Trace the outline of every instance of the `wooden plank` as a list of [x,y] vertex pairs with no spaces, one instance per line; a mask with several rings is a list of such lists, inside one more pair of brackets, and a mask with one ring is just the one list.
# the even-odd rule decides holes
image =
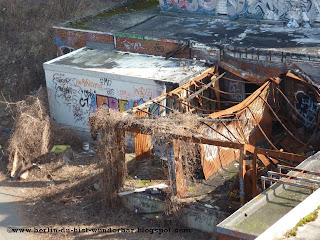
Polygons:
[[195,78],[183,85],[175,89],[168,93],[166,93],[153,99],[142,104],[126,111],[125,113],[133,113],[137,111],[139,109],[144,109],[148,107],[153,104],[155,104],[152,102],[158,102],[162,101],[168,97],[174,94],[177,94],[190,86],[195,84],[196,82],[201,80],[209,76],[213,75],[215,69],[214,67],[209,69],[199,76]]
[[257,147],[258,153],[269,156],[276,159],[281,159],[290,161],[303,162],[307,157],[308,156],[304,156],[296,154],[285,152],[284,152],[273,150],[258,148]]
[[265,155],[261,154],[257,154],[257,156],[264,165],[266,167],[268,167],[270,165],[270,161],[269,160]]
[[245,197],[246,193],[245,192],[244,179],[246,171],[245,161],[246,151],[244,147],[243,146],[240,150],[239,167],[239,179],[240,189],[239,187],[240,203],[242,207],[245,203]]
[[176,187],[177,195],[180,197],[184,197],[187,190],[186,183],[182,161],[181,151],[180,150],[180,146],[178,140],[173,140],[174,159],[175,161],[175,170],[174,168],[176,179],[175,178],[176,183]]
[[186,100],[188,102],[193,99],[193,98],[197,96],[207,89],[213,84],[220,79],[226,74],[224,73],[222,74],[217,77],[212,77],[214,78],[210,80],[213,80],[211,81],[207,84],[203,86],[198,90],[189,96]]
[[257,197],[257,152],[256,147],[253,154],[252,167],[252,189],[253,199],[256,195]]

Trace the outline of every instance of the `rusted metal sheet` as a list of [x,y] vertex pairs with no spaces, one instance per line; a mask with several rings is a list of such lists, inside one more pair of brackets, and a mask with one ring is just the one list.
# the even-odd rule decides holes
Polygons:
[[[237,105],[228,109],[209,115],[209,118],[222,118],[226,116],[234,115],[236,119],[242,119],[242,121],[234,121],[224,124],[219,123],[213,124],[209,127],[203,127],[203,133],[210,139],[223,140],[243,144],[247,143],[248,144],[255,145],[260,140],[264,139],[263,131],[268,134],[271,134],[272,126],[269,110],[265,106],[263,99],[267,100],[269,94],[269,90],[271,82],[267,82],[244,101]],[[220,168],[234,161],[239,159],[240,154],[239,150],[225,148],[221,147],[204,144],[201,147],[201,160],[205,177],[207,179]],[[260,125],[261,129],[257,126]]]
[[[166,133],[170,138],[199,144],[202,169],[206,180],[223,167],[236,160],[240,160],[240,196],[242,204],[258,193],[256,184],[258,167],[257,162],[258,158],[266,166],[275,166],[279,161],[300,162],[307,158],[298,154],[310,149],[298,147],[298,143],[304,145],[311,143],[299,135],[307,136],[299,127],[298,122],[305,125],[310,122],[314,125],[309,125],[310,130],[318,126],[319,112],[317,106],[320,97],[311,85],[302,78],[291,73],[284,75],[279,78],[267,78],[255,74],[261,70],[258,66],[253,67],[244,63],[233,67],[233,71],[229,71],[233,77],[229,82],[228,75],[217,75],[217,69],[212,68],[200,76],[168,93],[162,95],[128,111],[128,113],[140,112],[141,116],[148,117],[153,115],[149,111],[150,104],[157,104],[168,113],[176,111],[209,115],[199,122],[199,135],[193,137],[181,135],[176,135],[170,132]],[[174,141],[175,166],[174,173],[176,190],[181,197],[185,191],[185,184],[184,171],[178,141]],[[273,136],[272,131],[275,121],[279,122],[285,137]],[[262,85],[251,94],[245,92],[247,82]],[[261,73],[270,76],[276,76],[282,72],[278,70],[266,69]],[[226,107],[221,105],[225,99],[234,101],[234,105],[223,110],[219,110],[221,106]],[[246,159],[249,154],[253,155],[254,167],[252,163],[249,169],[246,163]],[[148,152],[147,142],[145,138],[137,148],[143,149]],[[255,147],[262,142],[266,143],[270,149]],[[222,76],[221,81],[209,82]],[[293,148],[298,148],[301,152],[295,152]],[[206,104],[210,99],[214,104]],[[137,125],[137,132],[142,132]],[[143,131],[149,131],[144,126]],[[320,139],[316,135],[313,139]],[[291,122],[286,120],[291,117]],[[244,73],[243,69],[249,71]],[[226,101],[228,105],[231,101]],[[310,121],[304,123],[306,119]]]
[[299,153],[313,149],[314,150],[320,150],[318,144],[320,135],[319,124],[319,95],[312,86],[294,78],[291,74],[287,74],[284,81],[280,84],[278,91],[279,91],[278,101],[280,106],[279,116],[287,122],[288,128],[300,141],[299,143],[293,139],[288,137],[281,142],[285,143],[287,141],[287,145],[290,150],[295,153]]
[[[135,147],[136,159],[144,159],[148,158],[152,156],[152,150],[153,146],[152,141],[152,137],[151,135],[147,135],[140,133],[134,133],[135,141]],[[143,112],[137,112],[136,115],[140,117],[146,117],[147,114]]]
[[222,61],[218,63],[220,67],[232,73],[237,76],[246,80],[253,83],[260,84],[260,85],[267,81],[270,78],[274,78],[287,71],[286,70],[285,66],[278,66],[269,64],[269,65],[264,63],[250,62],[243,59],[234,58],[230,56],[225,55]]

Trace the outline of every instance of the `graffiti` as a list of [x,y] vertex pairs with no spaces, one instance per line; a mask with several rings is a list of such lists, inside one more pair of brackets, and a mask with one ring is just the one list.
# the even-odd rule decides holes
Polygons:
[[83,80],[78,80],[77,82],[77,86],[82,86],[84,87],[97,89],[101,91],[103,91],[104,90],[103,85],[102,83],[98,84],[100,83],[96,83],[91,81],[87,79],[81,79]]
[[83,111],[80,107],[81,106],[73,105],[73,113],[75,122],[84,121],[85,119],[84,115],[85,117],[85,115]]
[[118,95],[120,99],[124,99],[127,100],[133,97],[131,93],[129,91],[125,90],[118,90]]
[[83,107],[89,107],[90,104],[93,97],[95,98],[96,93],[94,90],[93,92],[90,90],[84,90],[80,89],[79,92],[79,93],[81,96],[80,100],[79,101],[80,106]]
[[229,19],[234,20],[240,18],[245,18],[273,20],[289,20],[294,19],[298,22],[303,22],[314,21],[316,17],[317,12],[316,7],[312,0],[304,0],[300,1],[288,0],[227,0],[227,8]]
[[53,77],[53,82],[55,86],[55,98],[61,98],[66,104],[70,109],[74,98],[72,97],[76,94],[77,90],[73,87],[75,87],[75,81],[77,81],[73,78],[68,78],[63,75],[65,74],[54,74]]
[[[112,97],[107,96],[97,95],[97,107],[104,107],[109,108],[114,110],[118,110],[121,112],[127,111],[128,110],[142,104],[146,101],[142,98],[141,98],[137,100],[129,100],[119,99]],[[155,104],[152,104],[149,108],[148,113],[159,115],[160,113],[160,109],[159,105]]]
[[142,46],[142,44],[138,42],[129,42],[128,40],[124,40],[123,43],[126,49],[129,50],[136,50],[145,49]]
[[297,91],[295,94],[295,98],[296,102],[295,103],[295,107],[299,113],[298,118],[305,126],[305,127],[310,128],[314,126],[316,124],[318,116],[319,110],[317,101],[315,95],[311,93],[307,94],[305,92],[301,91]]
[[97,95],[97,107],[106,107],[114,110],[118,110],[121,112],[123,112],[131,108],[139,105],[145,102],[142,98],[138,100],[125,100],[119,99],[112,97],[107,96]]
[[100,83],[105,86],[111,86],[112,84],[112,80],[107,78],[100,78]]
[[135,94],[139,96],[144,99],[151,99],[152,97],[152,90],[148,88],[145,88],[141,86],[140,88],[135,88],[134,90]]
[[55,92],[55,97],[56,101],[60,101],[67,106],[69,110],[73,113],[73,115],[75,122],[81,122],[86,125],[87,114],[88,115],[91,113],[96,111],[96,91],[88,90],[83,90],[77,83],[79,82],[75,78],[71,78],[67,77],[64,74],[56,73],[53,76],[53,80]]
[[205,225],[206,227],[207,228],[212,229],[217,223],[215,218],[209,215],[209,216],[205,213],[195,211],[191,211],[189,210],[186,214],[188,218],[190,218],[194,219],[195,222],[200,224],[201,225]]
[[157,44],[156,45],[154,48],[154,50],[157,52],[161,52],[159,53],[165,52],[165,50],[164,46]]
[[214,15],[216,14],[217,0],[160,0],[160,6],[162,11],[180,11],[194,13],[204,13]]
[[232,93],[236,93],[236,94],[228,96],[229,99],[234,101],[238,101],[240,102],[244,100],[245,98],[245,87],[244,83],[240,82],[228,81],[226,81],[227,87],[226,91]]
[[[115,91],[112,87],[112,80],[107,78],[101,78],[97,81],[86,79],[80,79],[74,78],[62,73],[54,73],[52,76],[54,94],[53,96],[58,104],[62,104],[67,107],[67,109],[72,117],[74,123],[81,124],[86,127],[89,115],[97,111],[97,107],[105,107],[123,112],[141,104],[153,97],[153,92],[152,88],[138,87],[132,89],[134,90],[119,90]],[[160,114],[160,106],[155,104],[149,107],[148,111],[152,114]],[[158,93],[156,89],[154,93]],[[115,93],[119,94],[115,97]]]

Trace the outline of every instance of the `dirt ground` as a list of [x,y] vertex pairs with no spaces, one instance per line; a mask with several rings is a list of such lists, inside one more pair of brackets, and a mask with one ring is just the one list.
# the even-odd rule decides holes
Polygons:
[[[17,203],[17,209],[25,227],[33,229],[75,229],[89,232],[79,233],[40,233],[28,234],[29,239],[145,239],[208,239],[211,235],[194,230],[187,229],[177,223],[171,221],[146,219],[141,215],[131,212],[120,205],[104,214],[101,210],[101,197],[100,193],[101,187],[100,178],[101,170],[98,163],[96,154],[92,153],[88,156],[79,148],[74,148],[74,150],[58,155],[51,153],[39,160],[39,164],[29,172],[27,180],[10,179],[7,168],[8,156],[0,153],[0,188],[11,191],[20,197]],[[133,154],[127,154],[128,168],[129,175],[126,180],[126,188],[141,187],[162,182],[165,177],[161,171],[161,166],[151,162],[151,167],[143,161],[137,165]],[[5,151],[12,126],[12,117],[4,111],[4,105],[0,105],[0,130],[0,144]],[[111,229],[133,229],[134,233],[125,233],[121,232],[105,233],[93,232]],[[172,233],[155,233],[137,232],[139,228],[148,231],[152,229],[170,229]],[[151,179],[149,174],[157,171],[159,180]],[[173,233],[176,228],[183,233]],[[136,168],[143,169],[137,172]]]

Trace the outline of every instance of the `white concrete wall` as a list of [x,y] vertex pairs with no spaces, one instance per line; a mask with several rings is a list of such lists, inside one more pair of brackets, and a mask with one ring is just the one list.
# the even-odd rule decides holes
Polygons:
[[[47,86],[51,117],[59,123],[75,127],[82,131],[89,131],[87,123],[89,115],[97,110],[97,107],[102,105],[109,108],[124,111],[149,100],[157,96],[161,95],[164,85],[151,80],[115,75],[98,73],[93,71],[82,71],[77,74],[77,70],[70,67],[66,67],[47,65],[45,69],[46,80]],[[156,106],[152,106],[155,113],[160,110]]]

